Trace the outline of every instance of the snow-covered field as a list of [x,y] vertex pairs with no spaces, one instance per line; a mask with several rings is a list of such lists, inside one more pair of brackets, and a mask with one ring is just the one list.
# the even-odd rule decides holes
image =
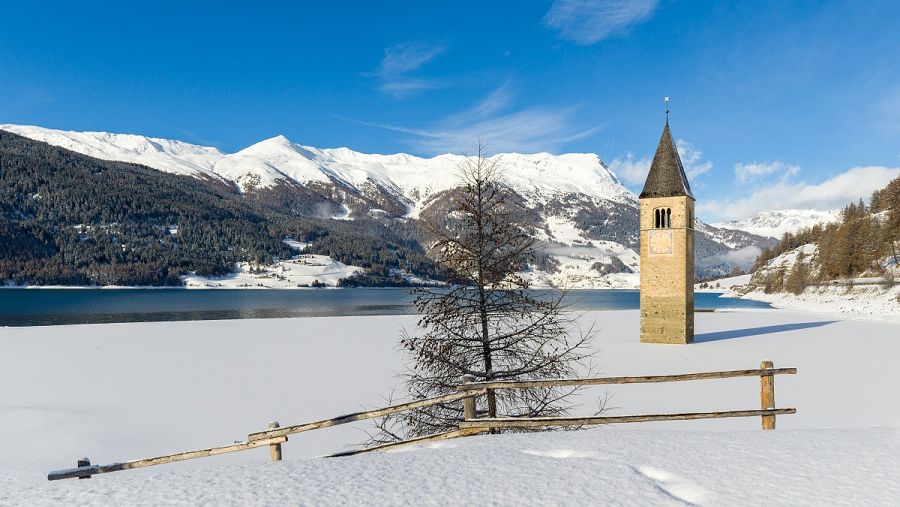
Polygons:
[[[333,428],[294,436],[284,446],[285,462],[270,463],[265,449],[99,476],[90,480],[46,482],[47,471],[71,466],[84,455],[97,464],[231,443],[265,427],[269,419],[291,424],[382,404],[404,362],[396,348],[398,329],[415,324],[415,316],[354,317],[121,324],[0,329],[0,442],[0,504],[302,504],[307,505],[384,504],[775,505],[897,505],[900,501],[900,404],[895,403],[900,371],[895,364],[900,348],[900,324],[776,310],[742,311],[697,314],[697,343],[689,346],[642,345],[637,342],[638,311],[589,312],[582,318],[597,325],[595,368],[604,375],[654,374],[756,367],[764,359],[799,368],[799,375],[776,377],[776,405],[799,409],[796,415],[778,417],[778,431],[761,432],[758,418],[622,425],[575,432],[473,437],[397,452],[338,459],[311,458],[363,440],[362,426]],[[584,391],[579,413],[589,413],[596,397],[610,394],[613,415],[758,408],[758,378],[745,378],[676,384],[634,385]]]
[[349,277],[358,272],[364,272],[362,268],[346,265],[327,256],[306,254],[272,264],[252,267],[247,263],[238,263],[236,272],[222,277],[205,277],[197,275],[182,276],[182,280],[187,288],[274,288],[283,289],[305,287],[321,284],[336,287],[340,279]]
[[724,292],[729,289],[736,287],[745,285],[750,282],[751,276],[750,274],[745,274],[732,277],[722,278],[705,283],[706,287],[701,287],[702,284],[695,284],[695,292]]
[[857,285],[852,287],[838,286],[809,287],[800,295],[784,292],[767,294],[763,291],[757,290],[741,295],[742,298],[767,302],[777,308],[805,311],[827,314],[839,314],[846,317],[893,321],[900,322],[900,284],[888,290],[878,285]]
[[[795,430],[730,432],[626,431],[610,428],[574,432],[519,435],[478,436],[399,451],[340,459],[308,459],[265,464],[263,451],[256,453],[257,462],[239,465],[215,465],[201,469],[171,470],[95,477],[89,481],[71,481],[35,492],[44,503],[129,505],[133,504],[226,505],[420,505],[425,506],[466,505],[703,506],[708,505],[761,506],[784,505],[895,506],[900,499],[900,483],[897,479],[900,435],[896,429],[842,430]],[[10,502],[30,503],[37,499],[8,495]]]

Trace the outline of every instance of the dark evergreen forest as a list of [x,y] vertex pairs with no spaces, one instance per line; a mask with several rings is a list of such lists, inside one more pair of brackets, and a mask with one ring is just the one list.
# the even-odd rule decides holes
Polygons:
[[353,283],[369,285],[396,285],[396,269],[403,269],[424,277],[441,276],[418,244],[416,231],[409,223],[388,224],[364,217],[351,223],[313,218],[296,214],[277,200],[244,199],[234,186],[211,180],[198,182],[196,178],[165,173],[139,165],[99,160],[0,130],[0,283],[43,285],[182,285],[179,276],[192,271],[202,275],[221,275],[233,271],[235,261],[263,263],[292,254],[281,239],[288,237],[314,243],[306,252],[329,255],[342,262],[370,269],[369,274]]

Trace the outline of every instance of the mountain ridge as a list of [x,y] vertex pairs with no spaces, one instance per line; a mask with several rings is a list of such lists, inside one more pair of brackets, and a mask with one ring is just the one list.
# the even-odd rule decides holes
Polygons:
[[712,224],[714,227],[739,230],[762,236],[772,237],[779,240],[784,233],[791,233],[820,224],[825,224],[838,221],[841,215],[841,210],[837,209],[831,210],[805,209],[784,209],[759,212],[748,218]]
[[[344,147],[334,148],[318,148],[295,143],[281,135],[259,141],[234,153],[224,153],[216,148],[134,134],[64,131],[34,126],[3,124],[0,129],[100,159],[137,163],[163,171],[194,176],[212,176],[237,184],[239,189],[246,190],[244,184],[257,179],[251,186],[255,189],[272,188],[280,182],[305,184],[313,182],[324,183],[340,183],[358,190],[370,183],[389,191],[416,196],[418,201],[452,187],[457,166],[465,157],[461,155],[443,154],[425,158],[404,153],[388,154],[367,154]],[[533,154],[505,153],[490,157],[510,162],[519,170],[509,180],[517,192],[531,195],[535,176],[547,176],[549,168],[562,171],[555,178],[542,178],[543,189],[561,192],[578,192],[621,202],[636,202],[636,196],[626,188],[596,154],[572,153],[557,155],[541,152]]]
[[[465,156],[448,154],[425,158],[402,153],[385,155],[360,153],[348,148],[317,148],[294,143],[284,136],[274,136],[230,154],[211,147],[132,134],[115,134],[103,132],[67,132],[31,126],[0,125],[1,129],[92,157],[123,162],[136,163],[164,172],[206,180],[228,187],[234,194],[293,215],[329,219],[373,219],[384,227],[410,229],[423,214],[434,216],[446,211],[449,193],[457,184],[458,167]],[[570,286],[574,288],[637,287],[639,269],[637,196],[625,187],[597,153],[548,154],[507,153],[495,155],[489,160],[501,163],[503,182],[517,194],[535,222],[545,252],[536,265],[529,267],[529,275],[538,284]],[[771,243],[765,238],[740,231],[712,227],[697,220],[697,272],[704,277],[726,274],[736,266],[746,270],[753,254]],[[331,240],[327,252],[321,242],[312,242],[311,253],[331,255],[345,250]],[[344,255],[340,260],[349,265],[355,258]]]

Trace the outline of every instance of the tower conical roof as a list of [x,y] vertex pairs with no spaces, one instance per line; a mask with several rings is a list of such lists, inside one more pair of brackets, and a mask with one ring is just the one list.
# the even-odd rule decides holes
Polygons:
[[670,132],[669,126],[667,121],[653,159],[647,179],[639,198],[687,196],[694,199],[679,155]]

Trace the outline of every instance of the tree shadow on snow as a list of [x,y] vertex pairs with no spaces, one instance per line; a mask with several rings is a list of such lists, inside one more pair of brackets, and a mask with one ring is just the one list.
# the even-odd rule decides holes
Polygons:
[[694,339],[695,343],[699,343],[768,334],[799,330],[820,327],[837,322],[838,321],[824,321],[786,324],[757,327],[696,334]]

